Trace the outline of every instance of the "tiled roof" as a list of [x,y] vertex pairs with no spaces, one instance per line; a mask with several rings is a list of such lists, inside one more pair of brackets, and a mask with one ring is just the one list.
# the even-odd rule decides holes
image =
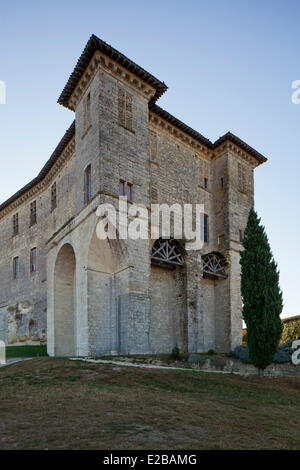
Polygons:
[[51,156],[42,169],[36,178],[35,178],[17,192],[7,200],[0,205],[0,212],[21,196],[28,191],[33,187],[43,180],[43,179],[48,173],[55,163],[72,138],[75,134],[75,120],[73,122],[66,132],[54,151]]
[[67,107],[69,99],[78,83],[95,52],[98,50],[118,63],[157,90],[153,98],[153,102],[157,101],[168,88],[165,83],[162,82],[121,53],[105,42],[94,35],[92,35],[89,40],[84,49],[58,100],[58,103]]

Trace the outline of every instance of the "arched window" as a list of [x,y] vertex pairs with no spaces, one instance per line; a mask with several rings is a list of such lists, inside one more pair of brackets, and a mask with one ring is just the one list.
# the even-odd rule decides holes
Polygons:
[[177,241],[172,239],[165,240],[160,237],[154,244],[151,253],[151,264],[172,269],[173,269],[177,266],[184,266],[184,260],[182,250]]

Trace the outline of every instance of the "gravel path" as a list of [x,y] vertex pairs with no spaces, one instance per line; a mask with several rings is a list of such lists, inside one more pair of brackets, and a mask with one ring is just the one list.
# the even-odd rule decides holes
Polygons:
[[167,366],[163,366],[147,364],[138,364],[130,362],[121,361],[105,360],[98,359],[80,358],[70,358],[70,360],[75,361],[80,361],[92,363],[109,364],[120,366],[140,368],[149,369],[175,370],[188,371],[193,371],[210,372],[224,374],[231,374],[242,375],[237,372],[233,372],[217,370],[210,370],[212,371],[197,369],[199,368],[182,368]]

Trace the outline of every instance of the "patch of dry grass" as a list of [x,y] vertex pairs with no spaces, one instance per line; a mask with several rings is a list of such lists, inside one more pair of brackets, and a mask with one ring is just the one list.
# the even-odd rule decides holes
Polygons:
[[195,371],[147,370],[71,361],[65,359],[39,358],[0,369],[0,449],[168,449],[300,449],[300,379],[293,378],[259,379],[255,377],[246,378],[234,375],[212,374]]

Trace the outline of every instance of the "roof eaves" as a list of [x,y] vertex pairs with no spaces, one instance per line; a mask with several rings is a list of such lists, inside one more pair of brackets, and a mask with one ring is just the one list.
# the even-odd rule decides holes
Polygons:
[[43,179],[48,173],[55,163],[72,138],[75,134],[75,120],[73,122],[66,132],[49,159],[44,166],[38,175],[26,185],[18,191],[12,196],[0,205],[0,212],[3,210],[20,197],[36,185],[43,180]]
[[58,100],[58,103],[68,108],[68,102],[73,92],[95,52],[98,50],[102,52],[107,56],[111,58],[128,70],[152,86],[156,91],[154,96],[151,100],[153,103],[157,101],[168,88],[164,82],[162,82],[134,62],[105,42],[96,36],[92,35],[86,45]]
[[225,142],[230,141],[252,156],[260,163],[263,163],[267,161],[267,158],[250,146],[245,142],[230,132],[227,132],[226,134],[221,137],[213,144],[213,148],[215,149]]
[[176,127],[196,140],[200,142],[209,148],[213,148],[213,146],[212,142],[201,134],[185,124],[183,122],[176,118],[165,110],[155,104],[151,104],[149,107],[150,111],[151,111],[164,119]]

